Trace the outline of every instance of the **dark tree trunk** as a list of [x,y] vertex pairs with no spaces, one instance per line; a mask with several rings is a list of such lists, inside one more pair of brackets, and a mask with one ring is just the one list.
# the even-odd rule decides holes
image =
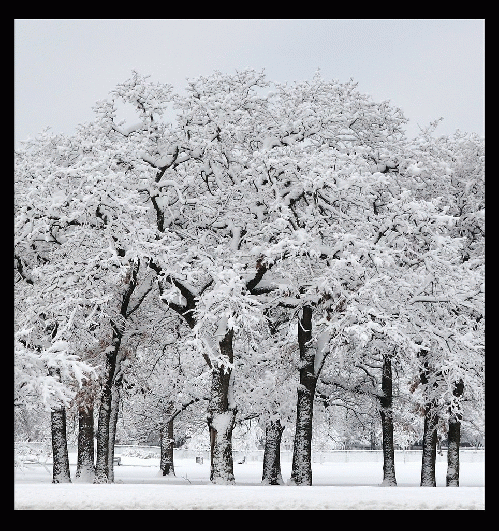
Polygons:
[[392,374],[391,359],[389,354],[385,354],[383,358],[382,381],[382,391],[383,395],[380,400],[380,412],[382,424],[383,446],[383,486],[397,486],[395,472],[394,452],[393,431],[393,416],[392,403],[393,399],[392,388]]
[[83,403],[79,405],[78,418],[79,429],[78,430],[78,448],[77,465],[76,478],[83,482],[93,482],[95,474],[94,457],[94,413],[93,404],[87,404]]
[[172,411],[171,410],[164,416],[170,416],[160,430],[160,449],[161,453],[160,462],[160,469],[162,470],[163,476],[175,476],[174,467],[174,454],[173,450],[174,436],[174,420],[171,416]]
[[[448,423],[448,444],[447,463],[446,486],[459,487],[459,470],[460,466],[459,459],[460,431],[462,416],[461,411],[453,412],[451,410]],[[461,397],[464,390],[464,382],[461,380],[454,385],[453,394],[457,397]]]
[[[53,478],[52,483],[66,483],[71,482],[67,444],[66,421],[66,412],[63,406],[52,408],[51,415],[51,432],[52,446],[53,468]],[[49,375],[60,380],[60,369],[49,369]]]
[[280,424],[280,420],[268,420],[266,427],[266,437],[263,461],[262,483],[266,485],[280,485],[284,484],[281,473],[280,450],[282,434],[284,427]]
[[449,419],[448,430],[448,444],[447,463],[446,486],[459,487],[459,456],[460,434],[460,421],[457,414],[452,414]]
[[437,439],[437,431],[438,417],[432,403],[426,407],[424,422],[423,444],[422,455],[421,480],[420,486],[436,487],[435,470]]
[[175,409],[175,408],[173,403],[169,403],[163,412],[163,423],[160,432],[160,470],[163,472],[163,476],[175,476],[174,467],[174,421],[177,416],[190,405],[200,400],[199,398],[194,398]]
[[[111,347],[113,347],[110,352],[106,352],[106,362],[103,380],[97,432],[97,450],[94,483],[106,483],[113,480],[114,437],[119,405],[119,386],[121,382],[120,370],[120,363],[118,357],[124,330],[124,323],[127,317],[128,306],[133,292],[137,284],[137,277],[139,266],[139,262],[131,264],[130,275],[127,288],[123,295],[120,310],[120,315],[123,320],[122,324],[111,321],[113,332]],[[116,397],[113,406],[113,393]]]
[[[437,405],[434,399],[427,399],[424,408],[424,426],[422,456],[421,477],[420,486],[436,487],[435,468],[437,441],[437,428],[438,422]],[[422,368],[420,374],[420,381],[425,387],[424,393],[432,395],[437,385],[435,380],[430,389],[429,386],[430,376],[435,377],[435,371],[431,367],[427,357],[429,353],[426,349],[421,349],[419,356],[422,360]]]
[[[210,438],[211,461],[210,480],[214,483],[226,484],[235,482],[233,472],[232,441],[232,431],[234,427],[237,410],[233,404],[229,404],[229,398],[230,378],[232,369],[217,362],[212,363],[208,354],[202,354],[210,369],[212,374],[211,388],[207,416]],[[192,330],[196,325],[195,312],[197,301],[196,295],[172,277],[168,276],[164,280],[178,287],[186,301],[185,305],[179,305],[169,301],[168,306],[184,318],[186,323]],[[227,358],[231,365],[233,361],[233,352],[232,348],[233,330],[229,330],[219,343],[221,354]],[[248,290],[252,290],[260,280],[267,268],[262,268],[252,282],[248,283]],[[148,265],[159,274],[163,271],[151,260]],[[163,229],[161,221],[158,217],[158,227],[162,232]],[[162,285],[158,283],[160,294],[164,293]],[[203,289],[211,285],[210,281]]]
[[[116,429],[119,412],[121,380],[121,369],[119,361],[117,364],[117,370],[111,391],[111,413],[109,419],[109,431],[108,454],[108,482],[114,482],[114,457],[115,443]],[[120,377],[117,377],[119,373]]]
[[317,380],[317,376],[314,373],[314,361],[316,349],[309,344],[312,337],[312,308],[304,305],[302,318],[298,325],[298,339],[301,365],[300,372],[300,381],[297,392],[297,415],[290,483],[296,485],[312,485],[311,448],[312,436],[313,404]]
[[[236,409],[234,405],[229,403],[229,393],[231,369],[230,367],[219,364],[212,367],[212,380],[207,420],[210,434],[211,462],[210,482],[221,484],[234,483],[232,447],[232,431],[234,427],[236,415]],[[232,365],[233,362],[233,352],[232,347],[233,331],[229,330],[219,344],[221,353]]]
[[106,365],[99,412],[97,434],[97,445],[95,474],[94,483],[107,483],[109,470],[108,466],[109,460],[110,423],[111,419],[112,399],[112,384],[115,371],[116,361],[116,354],[120,344],[118,344],[114,351],[106,356]]
[[51,415],[52,455],[53,453],[53,478],[52,483],[71,483],[68,454],[66,430],[66,412],[64,407],[60,407],[60,408],[52,410]]

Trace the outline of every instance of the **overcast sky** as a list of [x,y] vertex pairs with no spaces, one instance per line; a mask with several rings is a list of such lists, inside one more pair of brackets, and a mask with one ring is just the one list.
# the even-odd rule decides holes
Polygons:
[[419,128],[442,116],[444,120],[436,132],[451,135],[456,129],[484,134],[484,91],[485,21],[481,19],[454,20],[366,19],[203,19],[195,20],[93,19],[16,19],[14,24],[15,52],[15,143],[35,135],[49,125],[54,132],[73,133],[77,124],[93,119],[91,108],[97,100],[106,98],[113,87],[129,77],[132,70],[151,75],[151,80],[170,83],[180,90],[185,86],[185,79],[209,74],[216,70],[228,73],[246,67],[265,69],[268,79],[281,82],[310,79],[319,67],[324,78],[346,81],[352,76],[359,84],[357,89],[371,95],[375,101],[389,100],[401,109],[410,121],[406,132],[413,137]]

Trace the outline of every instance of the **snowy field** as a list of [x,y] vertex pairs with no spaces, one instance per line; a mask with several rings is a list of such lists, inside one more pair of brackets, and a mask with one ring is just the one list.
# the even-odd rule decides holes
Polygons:
[[[446,462],[436,462],[437,488],[419,488],[420,462],[396,462],[397,488],[384,488],[379,486],[382,480],[382,462],[313,463],[313,486],[264,486],[260,485],[262,464],[258,462],[234,463],[236,486],[213,485],[209,481],[209,462],[205,459],[203,464],[196,464],[194,459],[177,459],[175,463],[176,478],[168,478],[158,475],[159,460],[122,456],[122,466],[115,466],[115,484],[100,485],[76,483],[68,484],[51,484],[51,465],[31,464],[15,471],[15,489],[14,506],[15,510],[30,509],[219,509],[276,509],[280,510],[301,509],[445,509],[485,509],[485,462],[461,462],[460,488],[445,488]],[[282,462],[282,470],[284,481],[290,477],[291,462]],[[71,478],[75,477],[76,454],[70,454]]]

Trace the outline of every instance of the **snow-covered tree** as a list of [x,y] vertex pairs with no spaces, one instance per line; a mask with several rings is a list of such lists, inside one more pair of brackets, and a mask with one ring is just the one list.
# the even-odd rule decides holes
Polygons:
[[[57,324],[59,336],[64,333],[71,335],[75,351],[80,351],[82,342],[98,343],[98,339],[93,332],[104,323],[112,329],[111,346],[105,345],[102,349],[107,354],[102,399],[108,402],[122,331],[123,312],[130,296],[130,274],[133,283],[133,272],[139,261],[126,257],[117,235],[131,232],[120,225],[120,220],[126,221],[126,206],[119,217],[115,209],[116,204],[127,204],[128,199],[110,198],[108,189],[93,193],[94,186],[100,183],[99,174],[103,167],[91,143],[86,144],[83,137],[92,134],[91,128],[83,129],[73,137],[65,137],[46,133],[26,145],[16,156],[16,225],[15,256],[18,272],[28,283],[36,281],[36,288],[27,306],[29,310],[20,312],[23,321],[29,323],[41,315]],[[107,468],[107,458],[99,457],[107,454],[108,443],[104,444],[105,434],[98,443],[98,469],[102,471]],[[110,409],[107,402],[102,411],[107,414]],[[27,266],[30,262],[33,266],[28,277]],[[102,426],[108,425],[106,419],[102,418]],[[119,288],[125,282],[126,289]],[[124,300],[117,304],[121,296]]]
[[69,320],[65,320],[63,316],[49,317],[41,311],[37,319],[36,312],[40,310],[35,303],[38,294],[26,298],[22,304],[17,305],[15,322],[16,326],[14,368],[15,395],[14,406],[29,410],[42,406],[50,412],[53,462],[53,483],[70,482],[70,477],[66,433],[66,408],[72,401],[77,393],[75,387],[80,387],[95,375],[95,369],[73,352],[79,352],[72,323],[75,311]]
[[152,297],[147,305],[143,305],[133,318],[137,324],[136,331],[126,340],[126,348],[135,353],[130,357],[123,379],[123,422],[132,427],[139,440],[148,441],[153,433],[160,441],[161,452],[160,467],[163,475],[174,475],[173,449],[174,445],[174,422],[188,408],[206,400],[208,396],[209,371],[192,347],[178,340],[182,335],[182,327],[186,327],[173,312],[165,315],[164,308],[158,297]]
[[[468,211],[464,204],[467,190],[480,197],[479,184],[468,184],[466,171],[482,167],[480,142],[474,137],[434,140],[429,129],[412,143],[403,136],[404,115],[388,102],[377,103],[357,90],[356,82],[325,81],[318,72],[311,80],[288,85],[268,82],[263,73],[248,69],[229,75],[218,72],[188,81],[186,94],[174,94],[170,85],[155,83],[135,72],[94,107],[96,118],[69,137],[44,133],[18,155],[23,194],[16,223],[23,252],[16,252],[17,273],[29,284],[28,261],[45,260],[40,248],[50,246],[51,259],[44,265],[43,281],[49,287],[59,278],[66,292],[54,306],[63,315],[76,311],[82,327],[108,326],[110,342],[105,351],[97,457],[97,476],[108,478],[117,415],[119,398],[124,343],[134,326],[131,314],[154,293],[170,316],[172,310],[186,322],[176,348],[185,353],[194,348],[211,373],[207,413],[211,450],[211,480],[215,483],[234,483],[231,438],[238,411],[237,389],[246,389],[252,370],[257,383],[269,378],[283,381],[289,348],[295,348],[297,389],[295,452],[291,481],[297,484],[311,484],[311,448],[313,405],[317,382],[328,353],[334,355],[346,344],[359,343],[351,358],[353,364],[374,337],[385,341],[385,385],[380,396],[385,421],[391,414],[388,362],[394,348],[402,362],[418,373],[418,354],[424,349],[432,354],[426,360],[450,386],[423,384],[413,396],[443,404],[458,416],[456,386],[467,366],[452,361],[470,348],[480,353],[482,324],[464,333],[471,321],[479,319],[483,277],[481,255],[483,206],[479,198]],[[261,399],[250,405],[278,428],[274,435],[280,440],[278,416],[287,411],[281,398],[265,408]],[[116,122],[118,100],[136,109],[137,122],[130,124]],[[273,356],[266,373],[257,367],[263,347]],[[163,120],[167,107],[177,113],[171,124]],[[288,336],[278,329],[292,326],[297,332]],[[278,326],[272,320],[276,311],[283,314]],[[153,291],[147,271],[155,275]]]

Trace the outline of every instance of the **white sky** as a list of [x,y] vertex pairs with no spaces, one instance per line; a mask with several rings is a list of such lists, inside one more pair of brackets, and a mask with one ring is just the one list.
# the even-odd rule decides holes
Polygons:
[[319,66],[324,78],[345,81],[352,77],[359,82],[358,89],[371,95],[375,101],[389,100],[401,109],[410,121],[407,130],[410,137],[418,133],[418,128],[439,117],[445,117],[436,133],[451,134],[457,129],[484,135],[485,21],[481,19],[434,20],[388,19],[180,19],[154,20],[132,19],[16,19],[14,23],[15,55],[15,143],[35,135],[48,125],[57,133],[73,134],[76,124],[93,119],[91,108],[97,100],[106,98],[113,87],[129,77],[133,69],[155,81],[170,83],[179,90],[185,87],[185,79],[209,74],[216,70],[228,73],[246,67],[265,69],[268,79],[281,82],[310,79]]

